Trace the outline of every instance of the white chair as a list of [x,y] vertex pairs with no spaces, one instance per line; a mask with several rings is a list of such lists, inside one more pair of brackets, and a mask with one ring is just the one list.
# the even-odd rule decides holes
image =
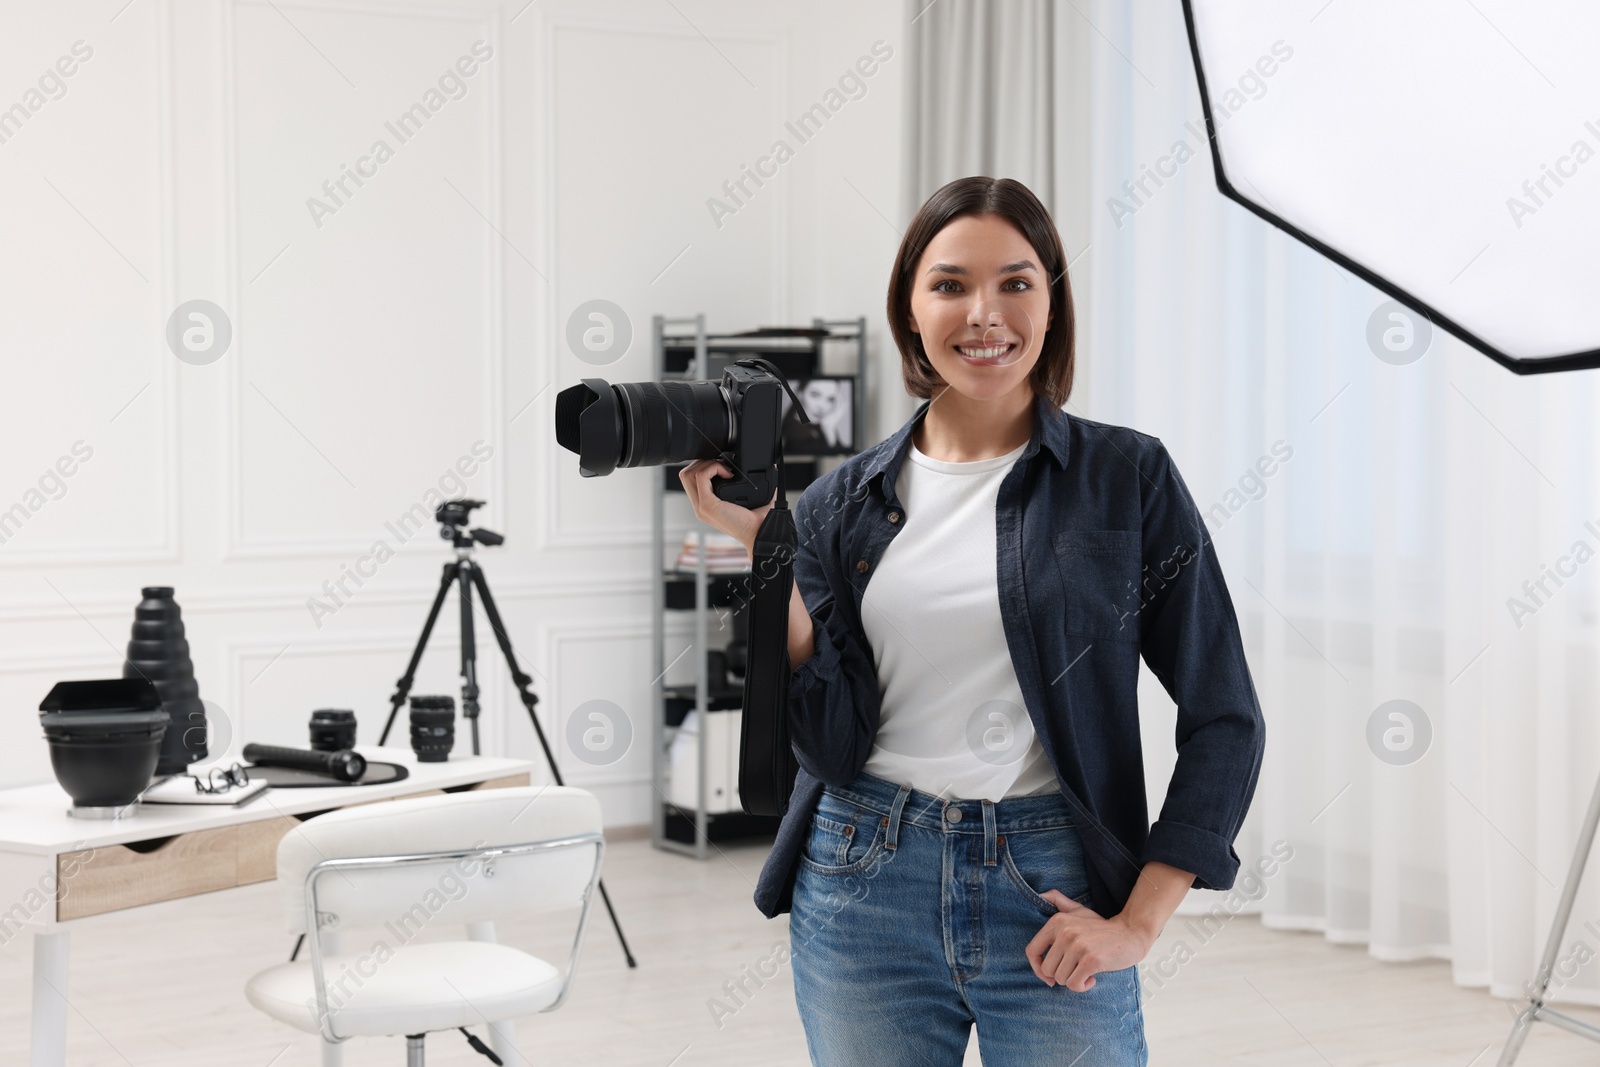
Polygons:
[[[510,1065],[522,1062],[515,1052],[512,1018],[559,1008],[570,990],[604,853],[601,808],[594,795],[581,788],[551,785],[483,790],[371,803],[322,814],[292,829],[278,845],[277,872],[290,934],[305,933],[308,951],[300,960],[268,968],[249,979],[245,994],[252,1005],[278,1020],[323,1037],[324,1064],[340,1063],[340,1042],[355,1036],[407,1036],[407,1067],[421,1067],[426,1032],[489,1025],[494,1051]],[[544,959],[495,942],[493,920],[581,907],[565,975]],[[419,932],[465,924],[470,940],[412,942]]]

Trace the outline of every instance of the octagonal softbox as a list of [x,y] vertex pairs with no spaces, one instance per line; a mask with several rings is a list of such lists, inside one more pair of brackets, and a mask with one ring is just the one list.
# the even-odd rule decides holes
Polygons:
[[1184,0],[1185,17],[1220,191],[1518,374],[1600,367],[1600,61],[1600,3],[1587,0],[1303,0]]

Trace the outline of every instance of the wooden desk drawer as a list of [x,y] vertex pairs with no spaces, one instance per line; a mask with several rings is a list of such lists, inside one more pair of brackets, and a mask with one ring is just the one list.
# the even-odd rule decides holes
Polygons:
[[284,835],[301,821],[292,816],[277,816],[272,818],[243,824],[238,827],[238,848],[237,885],[245,885],[270,880],[276,877],[276,854],[278,845]]
[[530,785],[530,776],[527,771],[519,774],[485,780],[467,787],[472,790],[498,788],[521,787]]
[[[57,881],[61,888],[57,904],[58,922],[197,894],[270,880],[276,876],[276,851],[282,836],[314,812],[301,816],[277,816],[233,826],[182,834],[167,838],[60,854],[57,858]],[[425,789],[406,797],[357,802],[346,806],[452,792],[529,785],[527,772],[449,789]]]
[[68,920],[230,887],[237,885],[238,827],[223,827],[159,839],[60,854],[57,858],[57,876],[61,894],[57,902],[57,920]]

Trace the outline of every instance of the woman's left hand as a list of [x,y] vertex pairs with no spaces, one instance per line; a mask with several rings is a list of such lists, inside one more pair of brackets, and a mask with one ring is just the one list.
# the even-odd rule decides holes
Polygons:
[[1064,984],[1073,991],[1083,992],[1093,987],[1096,974],[1103,971],[1120,970],[1138,963],[1147,955],[1151,946],[1146,936],[1118,918],[1107,919],[1055,889],[1040,894],[1059,908],[1027,946],[1026,953],[1036,975],[1049,985]]

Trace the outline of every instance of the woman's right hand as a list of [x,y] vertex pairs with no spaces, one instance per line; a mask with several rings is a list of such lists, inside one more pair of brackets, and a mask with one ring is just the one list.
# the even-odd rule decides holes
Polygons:
[[776,488],[770,501],[754,510],[717,498],[710,484],[712,477],[732,478],[734,472],[720,460],[703,459],[691,462],[679,471],[679,475],[697,518],[711,526],[735,538],[753,555],[753,546],[761,525],[776,501]]

